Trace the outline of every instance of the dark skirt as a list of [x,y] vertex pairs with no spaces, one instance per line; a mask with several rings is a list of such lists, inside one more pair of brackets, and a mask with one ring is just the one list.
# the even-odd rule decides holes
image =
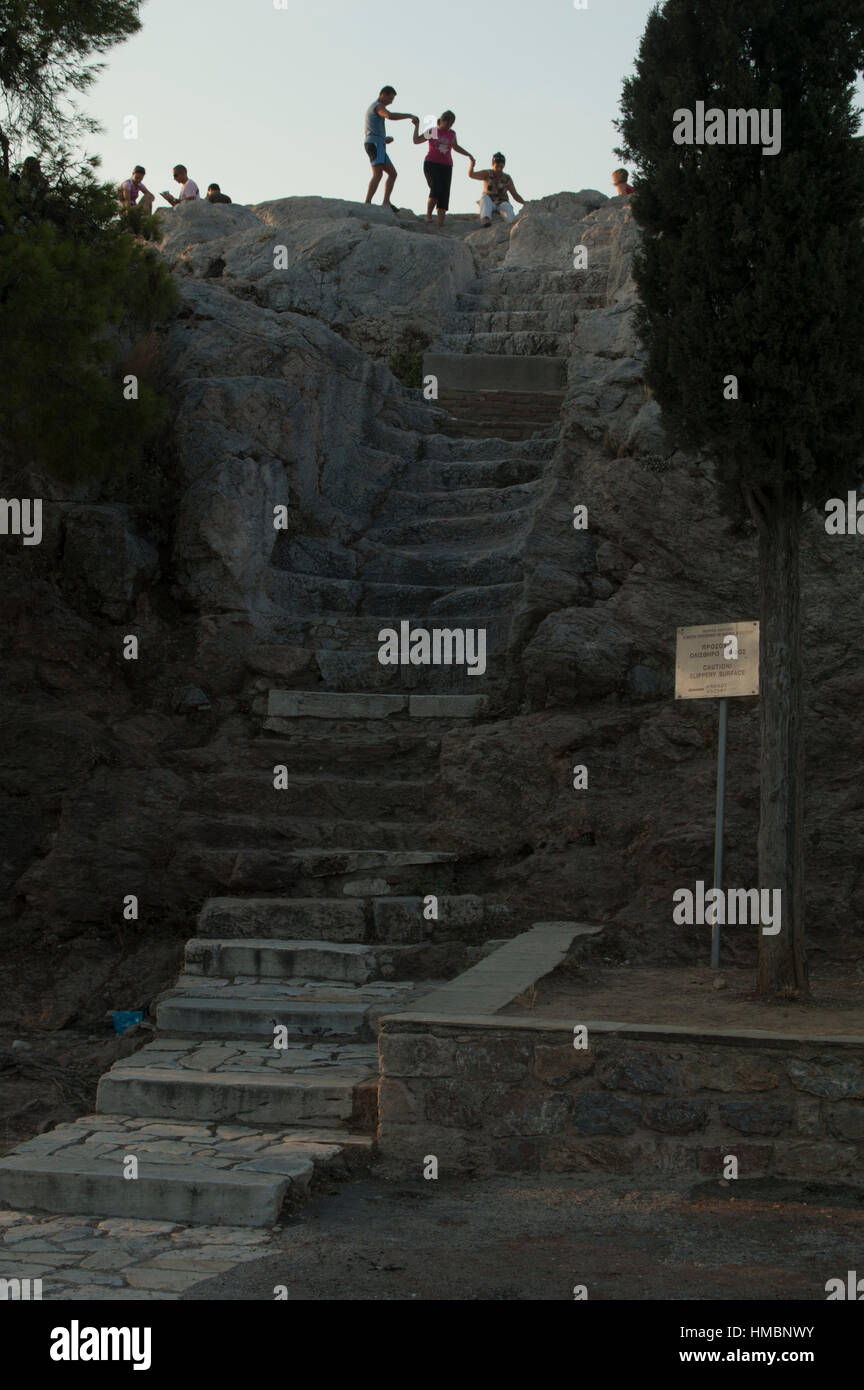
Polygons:
[[446,165],[427,160],[423,164],[424,172],[431,196],[435,201],[439,210],[444,211],[448,210],[453,169],[452,165]]

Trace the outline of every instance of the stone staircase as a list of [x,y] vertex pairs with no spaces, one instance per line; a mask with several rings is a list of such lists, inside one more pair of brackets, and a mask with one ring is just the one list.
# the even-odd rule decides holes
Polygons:
[[[495,440],[462,443],[431,435],[425,459],[409,464],[361,543],[353,579],[304,570],[304,552],[291,553],[296,570],[281,573],[285,647],[303,648],[311,657],[295,687],[271,689],[255,703],[260,732],[231,740],[230,749],[177,749],[175,764],[197,782],[182,809],[177,851],[208,892],[178,985],[157,1000],[155,1040],[113,1066],[98,1086],[97,1113],[24,1144],[0,1162],[0,1199],[20,1208],[237,1226],[273,1224],[285,1200],[305,1194],[316,1171],[353,1167],[371,1156],[377,1116],[377,1021],[473,961],[483,941],[511,933],[506,910],[458,888],[459,854],[430,845],[427,829],[442,738],[466,719],[480,717],[497,697],[508,634],[508,605],[521,584],[519,540],[528,525],[548,440],[522,445]],[[471,678],[463,667],[383,667],[378,660],[378,632],[410,616],[413,624],[488,627],[488,675]],[[423,916],[428,895],[437,897],[437,919]],[[332,602],[354,585],[347,613]],[[131,1158],[137,1161],[137,1177],[122,1176]],[[280,790],[274,787],[274,769],[286,769]]]
[[[515,424],[473,409],[469,438],[429,432],[422,456],[406,460],[366,532],[347,545],[303,537],[285,540],[270,593],[280,612],[274,666],[296,674],[256,695],[252,708],[258,728],[240,727],[224,746],[176,749],[175,764],[195,785],[182,808],[176,856],[205,899],[179,982],[155,1002],[155,1039],[114,1066],[100,1081],[96,1113],[27,1142],[0,1161],[0,1201],[25,1209],[237,1226],[272,1225],[286,1200],[304,1195],[317,1171],[345,1171],[371,1158],[377,1119],[377,1019],[410,1003],[478,959],[485,942],[517,931],[505,908],[473,890],[456,848],[430,843],[440,741],[466,720],[493,716],[503,696],[511,615],[522,589],[522,541],[534,521],[544,462],[552,455],[560,392],[543,391],[545,414],[525,393]],[[495,361],[498,371],[560,370],[557,354],[574,323],[572,274],[490,270],[455,320],[451,361]],[[383,666],[378,659],[381,631],[407,620],[420,627],[486,628],[487,671],[473,677],[464,666]],[[533,308],[515,307],[530,291]],[[430,419],[451,425],[439,409]]]
[[443,432],[456,437],[487,437],[493,433],[504,439],[523,440],[554,432],[566,387],[566,367],[571,342],[580,314],[604,305],[607,273],[601,253],[594,253],[591,272],[551,268],[517,268],[498,265],[484,271],[470,290],[459,297],[456,309],[424,358],[424,375],[434,375],[438,381],[438,401],[449,417],[441,426]]

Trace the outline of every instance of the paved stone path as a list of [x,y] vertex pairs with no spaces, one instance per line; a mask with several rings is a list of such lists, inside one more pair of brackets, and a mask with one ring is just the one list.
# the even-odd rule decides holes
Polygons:
[[128,1219],[95,1219],[84,1216],[44,1217],[25,1212],[0,1211],[0,1278],[30,1280],[30,1298],[34,1295],[33,1280],[41,1280],[41,1300],[174,1300],[197,1283],[269,1254],[272,1233],[241,1227],[187,1227],[171,1223]]

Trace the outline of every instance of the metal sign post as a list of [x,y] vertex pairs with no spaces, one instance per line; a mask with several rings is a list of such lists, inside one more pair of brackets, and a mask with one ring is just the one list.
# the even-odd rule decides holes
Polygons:
[[[718,893],[723,889],[725,793],[729,697],[759,695],[759,622],[741,622],[678,629],[676,652],[676,699],[719,698],[719,713],[713,886]],[[718,908],[719,897],[715,893],[712,930],[711,966],[719,969],[720,927]],[[735,656],[727,655],[731,648]]]

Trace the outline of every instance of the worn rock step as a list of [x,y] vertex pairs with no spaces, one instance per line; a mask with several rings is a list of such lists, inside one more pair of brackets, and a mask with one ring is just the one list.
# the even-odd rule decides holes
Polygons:
[[[492,490],[501,491],[513,487],[540,483],[538,463],[531,459],[487,460],[421,461],[413,465],[408,476],[414,486],[426,481],[431,489],[450,490],[455,499],[462,494],[456,490]],[[463,438],[463,442],[502,443],[484,436],[475,440]],[[439,430],[450,423],[448,416],[442,414]],[[438,440],[445,441],[451,438],[442,432],[438,436]],[[542,443],[551,445],[553,440]],[[538,441],[529,440],[524,442],[533,443]]]
[[526,310],[466,307],[456,311],[447,320],[446,331],[457,333],[561,333],[572,334],[579,318],[571,296],[557,296],[545,296],[551,302],[545,307]]
[[268,595],[284,614],[306,617],[317,614],[373,615],[398,613],[402,616],[412,616],[428,610],[437,600],[446,596],[449,590],[447,585],[396,584],[372,584],[352,579],[334,578],[308,573],[270,570],[267,579]]
[[[487,637],[485,670],[482,676],[473,675],[465,664],[417,666],[405,665],[382,665],[379,659],[379,649],[315,653],[323,682],[330,691],[354,691],[362,684],[368,690],[393,693],[400,691],[421,694],[470,695],[482,679],[483,684],[496,679],[503,679],[506,652],[491,648]],[[387,753],[388,768],[391,761]]]
[[470,419],[455,415],[441,424],[441,432],[462,439],[469,437],[480,439],[510,439],[516,441],[527,441],[536,437],[550,437],[558,432],[557,416],[546,418],[526,418],[505,423],[499,418],[475,416]]
[[482,695],[422,695],[271,690],[267,710],[268,719],[289,719],[297,717],[383,719],[402,714],[423,718],[462,719],[475,718],[484,712],[486,698]]
[[199,787],[182,805],[184,811],[198,809],[217,812],[235,810],[279,819],[299,816],[354,819],[363,816],[382,821],[394,817],[408,822],[428,819],[428,806],[434,790],[434,782],[428,780],[388,779],[381,775],[351,778],[318,774],[304,777],[287,776],[284,787],[276,791],[272,769],[244,772],[228,772],[205,778]]
[[388,1008],[398,1007],[413,994],[413,987],[405,984],[369,984],[359,987],[328,985],[315,989],[310,983],[273,984],[221,984],[208,980],[196,985],[194,979],[182,988],[169,992],[162,997],[156,1008],[157,1025],[162,1032],[200,1034],[216,1037],[274,1037],[275,1025],[287,1027],[289,1037],[363,1038],[372,1036],[372,1020]]
[[353,1067],[334,1065],[303,1073],[263,1066],[248,1070],[199,1070],[160,1063],[158,1053],[146,1058],[140,1053],[135,1055],[139,1065],[110,1070],[100,1080],[96,1106],[100,1113],[119,1113],[132,1116],[160,1116],[187,1121],[204,1120],[251,1126],[350,1121],[357,1111],[357,1088],[377,1081],[377,1066]]
[[457,545],[482,550],[487,549],[491,542],[509,542],[522,537],[533,522],[537,506],[530,499],[529,505],[498,510],[491,514],[465,512],[431,517],[420,508],[413,516],[399,521],[380,524],[369,533],[369,539],[378,546],[392,547],[434,545],[449,548]]
[[383,621],[392,622],[394,614],[413,621],[422,614],[431,617],[443,609],[467,618],[475,612],[505,611],[517,595],[519,586],[511,583],[471,587],[462,579],[440,585],[406,584],[329,579],[314,575],[271,571],[268,582],[271,597],[287,615],[349,613],[358,616],[381,615]]
[[491,545],[482,547],[468,543],[447,545],[432,543],[397,549],[374,545],[370,542],[363,542],[364,577],[371,582],[383,582],[385,578],[409,580],[410,575],[430,583],[438,576],[451,585],[487,586],[519,582],[523,571],[523,551],[511,541],[498,546]]
[[[368,649],[376,645],[381,627],[393,625],[379,616],[320,615],[314,618],[302,617],[282,617],[278,623],[279,638],[266,649],[278,656],[281,647],[321,650]],[[405,491],[398,494],[399,501],[392,515],[413,516],[416,512],[414,501],[429,506],[429,514],[437,513],[459,515],[463,505],[463,495],[443,490],[434,493]],[[514,505],[528,504],[537,494],[537,481],[529,489],[514,489]],[[502,632],[506,631],[510,618],[491,611],[484,615],[484,624],[488,627],[498,624]],[[506,490],[476,489],[476,494],[494,499],[504,496],[503,507],[507,507]],[[481,509],[474,495],[468,494],[465,504],[465,514]],[[411,620],[417,626],[433,626],[431,615],[422,615]],[[496,505],[493,499],[488,507],[491,513]]]
[[568,355],[573,329],[560,332],[545,331],[512,332],[506,331],[481,331],[471,329],[467,331],[448,331],[441,334],[434,344],[436,353],[471,354],[475,353],[500,356],[531,357],[544,356],[564,358]]
[[187,813],[180,817],[177,829],[178,842],[185,838],[189,843],[209,845],[213,849],[251,846],[282,851],[311,848],[327,849],[376,845],[383,849],[396,850],[416,847],[421,821],[415,820],[407,823],[366,819],[322,819],[315,817],[292,816],[270,817],[215,812],[210,815]]
[[[332,943],[364,941],[368,932],[367,913],[362,900],[353,899],[251,898],[225,898],[209,898],[204,904],[197,921],[199,939],[248,938],[254,941],[269,938],[281,938],[288,942],[328,940]],[[303,871],[308,873],[308,864],[301,859]]]
[[[425,459],[417,460],[413,466],[419,466],[428,461],[450,461],[462,463],[509,463],[530,462],[539,465],[551,458],[555,450],[554,441],[528,441],[523,444],[509,444],[505,441],[490,440],[482,441],[466,440],[462,442],[442,437],[436,433],[425,440]],[[534,471],[538,473],[542,470],[537,466]]]
[[[324,981],[362,984],[381,977],[381,969],[392,968],[393,955],[403,947],[309,939],[287,940],[280,938],[220,939],[196,937],[186,943],[184,975],[227,977],[243,976],[287,981],[294,977]],[[345,901],[337,899],[330,906],[341,907]]]
[[547,308],[546,298],[562,295],[572,297],[577,294],[605,289],[610,253],[608,249],[589,247],[589,267],[577,271],[571,266],[560,270],[549,268],[530,266],[521,267],[505,266],[491,268],[485,271],[481,279],[462,292],[462,302],[473,297],[483,301],[494,297],[509,300],[515,297],[526,299],[533,308]]
[[325,775],[345,773],[357,778],[366,777],[379,778],[384,764],[389,778],[393,780],[400,776],[411,778],[436,771],[440,758],[441,735],[434,736],[422,728],[419,720],[403,720],[394,728],[386,721],[375,721],[366,726],[329,724],[326,737],[321,721],[310,719],[314,733],[298,731],[307,722],[300,718],[290,722],[291,731],[288,735],[263,734],[255,741],[243,746],[236,761],[250,768],[272,769],[274,765],[286,765],[296,774],[321,773]]
[[[427,523],[441,519],[450,520],[457,517],[468,518],[485,523],[487,519],[500,514],[521,516],[525,509],[536,503],[540,494],[541,479],[532,477],[528,482],[498,487],[468,487],[458,491],[449,490],[431,491],[395,491],[389,495],[387,508],[382,510],[381,516],[389,516],[394,513],[419,523]],[[346,642],[339,645],[350,645]]]
[[183,848],[188,861],[208,869],[214,882],[237,891],[278,893],[291,890],[305,897],[312,894],[350,896],[404,892],[420,881],[429,892],[444,892],[452,886],[457,858],[455,854],[443,852],[382,849],[375,850],[313,849],[281,852],[260,848],[239,848],[227,854],[202,846],[189,845]]
[[[499,919],[503,908],[484,907],[483,899],[475,895],[438,893],[438,919],[430,920],[424,916],[425,896],[436,891],[431,875],[423,871],[422,894],[378,894],[376,878],[360,878],[350,882],[351,892],[340,897],[287,898],[209,898],[198,917],[198,936],[190,944],[196,954],[201,951],[201,939],[210,942],[241,941],[255,947],[276,940],[288,954],[300,942],[314,942],[319,961],[314,971],[301,972],[299,966],[288,974],[311,979],[361,981],[360,971],[386,958],[364,943],[416,944],[432,936],[458,936],[495,916]],[[279,953],[269,956],[267,970],[254,969],[255,954],[238,951],[225,957],[232,962],[245,960],[249,967],[246,974],[280,979]],[[345,957],[342,964],[319,954],[322,941],[344,950],[345,942],[354,946],[359,964],[353,964]],[[219,975],[208,956],[196,974]],[[224,978],[239,972],[232,969],[221,972]]]
[[[66,1124],[21,1145],[0,1161],[0,1202],[19,1210],[181,1222],[185,1224],[271,1226],[277,1221],[286,1197],[306,1194],[316,1167],[330,1167],[348,1153],[362,1157],[372,1152],[369,1135],[352,1136],[333,1122],[315,1130],[307,1126],[288,1136],[235,1125],[182,1124],[171,1116],[147,1120],[123,1115],[95,1115]],[[128,1155],[138,1158],[138,1178],[132,1181],[121,1176]]]

